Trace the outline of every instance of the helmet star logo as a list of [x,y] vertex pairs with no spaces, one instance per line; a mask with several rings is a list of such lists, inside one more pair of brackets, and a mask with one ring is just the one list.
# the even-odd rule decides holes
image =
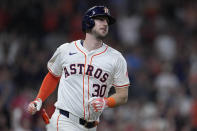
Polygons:
[[104,10],[105,13],[109,14],[109,9],[105,7]]
[[93,16],[95,13],[95,11],[93,11]]

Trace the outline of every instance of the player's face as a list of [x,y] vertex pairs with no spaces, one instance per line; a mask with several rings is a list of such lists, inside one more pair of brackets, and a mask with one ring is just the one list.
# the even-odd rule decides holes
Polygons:
[[97,17],[93,20],[95,20],[95,25],[92,30],[92,32],[96,37],[100,39],[104,39],[108,33],[109,28],[108,25],[108,19],[105,17]]

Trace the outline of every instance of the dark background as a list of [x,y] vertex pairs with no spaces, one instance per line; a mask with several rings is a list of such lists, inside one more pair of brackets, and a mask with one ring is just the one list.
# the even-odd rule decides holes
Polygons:
[[[197,75],[197,0],[110,0],[112,1],[80,0],[2,0],[0,2],[0,131],[38,131],[45,130],[43,121],[39,113],[33,116],[28,115],[25,110],[29,102],[35,98],[43,78],[47,72],[47,62],[50,58],[58,46],[66,42],[70,42],[77,39],[83,39],[84,35],[81,30],[81,19],[85,11],[94,5],[106,5],[110,10],[112,15],[117,19],[117,24],[110,26],[110,33],[105,42],[114,48],[119,50],[125,57],[128,64],[129,76],[131,83],[129,90],[129,98],[128,103],[120,107],[113,109],[107,109],[103,114],[101,118],[101,122],[98,128],[99,131],[197,131],[197,105],[196,101]],[[56,99],[56,92],[43,104],[50,116],[54,108],[53,104]]]

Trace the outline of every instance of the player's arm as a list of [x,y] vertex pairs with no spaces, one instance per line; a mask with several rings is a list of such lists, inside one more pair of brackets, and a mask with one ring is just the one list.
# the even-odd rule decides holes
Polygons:
[[52,94],[56,88],[58,83],[59,83],[60,77],[54,76],[52,73],[48,72],[48,73],[45,77],[41,85],[41,87],[36,98],[39,98],[43,101],[45,101],[48,96]]
[[130,84],[128,76],[127,65],[126,61],[123,56],[120,56],[118,60],[117,58],[117,62],[115,68],[114,79],[114,83],[112,84],[115,88],[115,92],[116,91],[113,95],[108,98],[107,97],[107,101],[108,107],[115,107],[126,103],[128,99],[128,88]]
[[95,97],[91,98],[89,102],[91,106],[92,109],[96,112],[101,112],[107,107],[111,108],[116,107],[118,106],[126,103],[128,99],[128,87],[124,87],[120,88],[117,87],[115,88],[116,92],[117,93],[115,93],[109,97],[107,98]]
[[37,110],[38,111],[39,111],[42,105],[42,101],[43,103],[47,98],[49,96],[54,92],[56,88],[58,83],[59,83],[60,77],[57,77],[52,74],[49,72],[45,77],[41,85],[40,89],[36,98],[36,99],[29,104],[28,107],[27,111],[31,114],[35,114]]
[[43,102],[47,99],[48,96],[52,94],[55,90],[59,82],[61,76],[62,66],[61,62],[62,58],[61,56],[62,48],[64,46],[60,46],[55,52],[52,57],[48,62],[47,66],[49,70],[49,72],[45,77],[42,82],[40,89],[37,96],[35,100],[30,103],[27,110],[28,110],[29,113],[34,114],[38,111],[40,110],[42,103]]
[[128,87],[125,87],[121,88],[115,87],[115,89],[116,93],[115,93],[109,97],[105,99],[107,99],[107,101],[108,107],[112,107],[110,108],[114,107],[127,103],[128,97]]

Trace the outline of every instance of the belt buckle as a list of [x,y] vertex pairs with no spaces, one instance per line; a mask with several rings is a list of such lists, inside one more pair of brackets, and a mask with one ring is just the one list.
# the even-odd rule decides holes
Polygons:
[[96,121],[88,122],[88,121],[81,118],[80,119],[80,124],[89,129],[97,126],[98,125],[98,121]]
[[95,127],[94,122],[88,122],[86,121],[84,125],[85,127],[89,129]]
[[87,127],[88,126],[88,122],[86,121],[85,120],[84,126]]
[[98,122],[97,121],[89,122],[86,121],[84,125],[85,127],[89,129],[97,126],[98,124]]

